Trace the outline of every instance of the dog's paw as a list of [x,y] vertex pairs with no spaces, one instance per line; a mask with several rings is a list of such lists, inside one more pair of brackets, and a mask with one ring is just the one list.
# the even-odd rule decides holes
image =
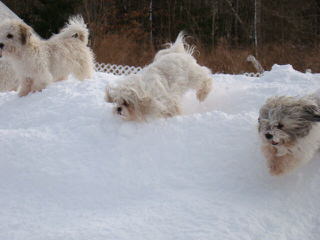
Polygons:
[[23,97],[28,95],[30,93],[26,91],[20,91],[18,94],[19,97]]
[[196,96],[197,94],[197,99],[202,102],[203,101],[205,100],[209,92],[204,90],[198,90]]
[[275,164],[275,165],[270,166],[269,171],[270,175],[275,176],[279,176],[284,174],[285,173],[284,169],[283,169]]
[[204,86],[200,89],[198,90],[196,94],[197,98],[200,102],[204,101],[210,92],[211,91],[211,87],[204,85],[206,86]]
[[18,96],[21,97],[27,96],[31,91],[31,89],[29,88],[20,88],[19,93],[18,91]]

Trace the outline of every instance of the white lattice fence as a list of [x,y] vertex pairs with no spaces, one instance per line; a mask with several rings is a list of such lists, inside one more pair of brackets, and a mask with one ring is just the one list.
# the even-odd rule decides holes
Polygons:
[[[123,65],[108,64],[102,63],[95,63],[95,71],[99,72],[103,72],[112,74],[117,75],[125,75],[134,74],[142,70],[142,67],[138,67]],[[264,74],[262,73],[242,73],[246,76],[251,77],[260,77]]]
[[106,64],[104,63],[96,63],[95,66],[95,70],[98,72],[104,72],[116,75],[127,75],[136,73],[142,70],[142,68],[141,67],[137,67],[124,65]]
[[247,73],[248,72],[244,73],[245,76],[250,77],[258,77],[258,78],[263,76],[263,73],[258,73],[260,72],[256,73],[251,72]]

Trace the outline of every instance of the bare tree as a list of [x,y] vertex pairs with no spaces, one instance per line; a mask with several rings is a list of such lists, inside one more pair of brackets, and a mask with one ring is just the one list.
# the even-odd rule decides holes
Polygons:
[[215,44],[215,36],[216,18],[218,10],[218,4],[217,0],[212,0],[212,4],[211,2],[212,7],[211,14],[212,12],[212,17],[211,32],[212,46],[216,45]]
[[254,35],[255,53],[256,57],[258,57],[258,53],[259,45],[261,41],[261,0],[255,0],[255,7],[254,24]]
[[150,0],[149,7],[149,15],[150,31],[150,46],[154,45],[153,44],[153,2],[154,1]]

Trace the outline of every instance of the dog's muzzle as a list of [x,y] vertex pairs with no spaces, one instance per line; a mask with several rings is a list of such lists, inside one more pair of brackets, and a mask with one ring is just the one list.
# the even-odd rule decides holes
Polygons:
[[268,133],[267,133],[264,135],[267,140],[273,145],[274,145],[274,146],[279,144],[280,143],[274,140],[274,136],[272,134]]

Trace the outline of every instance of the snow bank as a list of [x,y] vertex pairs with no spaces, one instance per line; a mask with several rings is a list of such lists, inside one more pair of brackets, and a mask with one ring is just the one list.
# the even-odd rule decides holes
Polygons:
[[17,17],[17,15],[12,12],[9,8],[0,1],[0,16],[2,20],[8,18],[12,19],[11,18],[19,19],[19,17]]
[[193,92],[188,93],[184,100],[185,116],[145,123],[124,122],[111,114],[111,105],[103,101],[105,83],[116,80],[116,76],[96,73],[94,80],[79,82],[71,78],[67,81],[53,84],[42,92],[19,99],[14,92],[0,94],[0,240],[104,240],[108,239],[131,240],[190,240],[284,240],[319,239],[320,207],[320,164],[319,157],[294,173],[281,177],[268,176],[264,159],[260,153],[256,125],[259,107],[270,96],[278,94],[300,95],[319,89],[320,75],[299,73],[290,66],[274,66],[270,72],[266,72],[262,78],[251,78],[239,75],[214,75],[214,90],[205,103],[197,103]]

